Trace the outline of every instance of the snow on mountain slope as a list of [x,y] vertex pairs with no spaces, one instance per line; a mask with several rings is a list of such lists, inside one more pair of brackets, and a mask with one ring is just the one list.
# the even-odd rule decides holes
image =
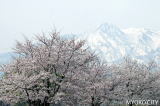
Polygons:
[[129,56],[138,60],[139,61],[144,62],[148,62],[148,61],[153,59],[160,55],[160,33],[152,31],[148,29],[138,28],[121,29],[111,24],[106,23],[101,25],[96,30],[90,33],[86,33],[78,36],[80,39],[84,39],[92,50],[94,50],[98,55],[104,59],[109,62],[116,62],[120,60],[125,56]]
[[[95,30],[95,31],[87,33],[79,34],[66,34],[62,36],[66,39],[69,39],[73,37],[76,38],[84,40],[86,40],[87,43],[91,49],[97,53],[97,55],[108,62],[117,62],[123,59],[124,56],[129,56],[132,58],[136,59],[141,62],[147,62],[153,59],[155,59],[160,62],[160,30],[159,32],[153,31],[149,29],[139,28],[135,28],[121,29],[116,26],[111,24],[106,23],[101,25]],[[0,64],[7,63],[11,59],[11,55],[7,54],[0,54]],[[14,55],[16,54],[11,54]]]

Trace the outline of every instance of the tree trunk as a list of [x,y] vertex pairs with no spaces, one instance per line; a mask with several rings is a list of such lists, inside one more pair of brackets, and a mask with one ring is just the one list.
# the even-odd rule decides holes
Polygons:
[[32,106],[32,104],[30,100],[29,99],[28,104],[30,106]]
[[90,98],[92,99],[92,101],[91,106],[99,106],[103,103],[101,102],[100,101],[95,99],[95,97]]
[[50,103],[48,103],[48,97],[45,97],[43,104],[42,102],[43,105],[41,106],[50,106]]
[[133,106],[132,101],[129,105],[129,106]]
[[[31,106],[46,106],[42,104],[40,100],[36,100],[38,101],[32,101],[28,102],[28,105]],[[48,106],[49,106],[49,105],[48,104]]]
[[102,104],[96,104],[92,103],[91,106],[100,106]]
[[45,102],[43,106],[50,106],[50,103]]

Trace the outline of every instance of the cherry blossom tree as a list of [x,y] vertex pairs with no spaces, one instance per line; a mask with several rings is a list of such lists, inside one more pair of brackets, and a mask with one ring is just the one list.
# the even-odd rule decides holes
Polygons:
[[[24,43],[18,42],[14,50],[18,55],[18,57],[15,57],[12,62],[2,67],[1,70],[5,73],[1,80],[0,87],[0,99],[6,101],[10,103],[16,103],[20,101],[25,101],[31,106],[49,106],[50,103],[55,103],[62,100],[63,98],[67,96],[67,91],[66,87],[72,88],[73,82],[80,73],[85,73],[89,66],[90,62],[94,61],[95,56],[90,52],[88,50],[84,45],[85,41],[77,41],[73,39],[67,40],[61,38],[57,32],[54,32],[49,35],[49,38],[44,35],[42,36],[36,36],[36,41],[33,41],[26,39]],[[73,87],[76,87],[75,83]]]
[[147,64],[141,63],[136,62],[138,61],[132,60],[128,58],[129,59],[125,59],[125,61],[121,64],[119,66],[119,75],[124,79],[121,79],[122,84],[120,85],[118,89],[121,90],[121,94],[119,91],[120,96],[124,101],[129,100],[138,99],[145,100],[149,99],[153,99],[152,96],[153,94],[150,92],[157,90],[155,89],[159,88],[158,83],[160,79],[159,78],[159,69],[155,62],[151,62]]
[[56,31],[51,33],[50,33],[48,37],[45,35],[40,35],[36,36],[36,40],[30,40],[26,38],[24,42],[18,42],[14,50],[17,55],[13,59],[10,63],[2,66],[1,71],[5,73],[0,79],[0,100],[9,103],[27,102],[29,106],[48,106],[51,104],[61,103],[65,106],[94,106],[109,105],[116,102],[120,102],[125,101],[131,99],[152,99],[150,98],[157,99],[160,97],[160,87],[159,68],[157,63],[151,62],[147,64],[140,63],[131,59],[127,58],[122,63],[118,64],[112,64],[102,63],[101,59],[100,59],[90,51],[85,43],[85,41],[81,41],[73,39],[63,39]]

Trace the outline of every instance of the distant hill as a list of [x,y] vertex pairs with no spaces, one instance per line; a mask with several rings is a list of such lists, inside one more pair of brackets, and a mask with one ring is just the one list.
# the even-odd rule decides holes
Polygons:
[[[0,56],[0,65],[9,63],[12,59],[12,56],[16,55],[13,53],[1,53]],[[0,72],[0,75],[2,75],[2,72]]]
[[12,56],[16,55],[13,53],[1,53],[0,56],[0,64],[5,64],[9,62],[10,60],[11,62]]

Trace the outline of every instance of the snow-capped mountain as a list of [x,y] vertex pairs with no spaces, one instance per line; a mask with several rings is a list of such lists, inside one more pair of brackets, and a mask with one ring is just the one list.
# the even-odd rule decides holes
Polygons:
[[[78,34],[69,34],[61,35],[66,39],[68,39],[72,37],[84,40],[86,40],[86,42],[91,49],[92,50],[96,52],[99,57],[100,55],[100,57],[108,62],[117,62],[123,59],[123,57],[128,56],[132,58],[136,59],[141,62],[147,62],[154,59],[160,63],[160,31],[153,31],[149,29],[139,28],[135,28],[121,29],[116,26],[111,24],[106,23],[99,26],[93,31],[88,33]],[[0,64],[9,62],[10,59],[11,61],[11,56],[16,54],[9,53],[5,53],[7,54],[0,54]]]
[[124,56],[129,56],[141,62],[147,62],[155,58],[158,60],[158,58],[160,55],[160,33],[148,29],[138,28],[121,29],[116,26],[111,24],[106,23],[101,25],[94,31],[89,33],[82,34],[78,36],[76,36],[80,39],[84,39],[92,50],[94,50],[97,54],[108,62],[116,62],[122,59],[123,59]]

